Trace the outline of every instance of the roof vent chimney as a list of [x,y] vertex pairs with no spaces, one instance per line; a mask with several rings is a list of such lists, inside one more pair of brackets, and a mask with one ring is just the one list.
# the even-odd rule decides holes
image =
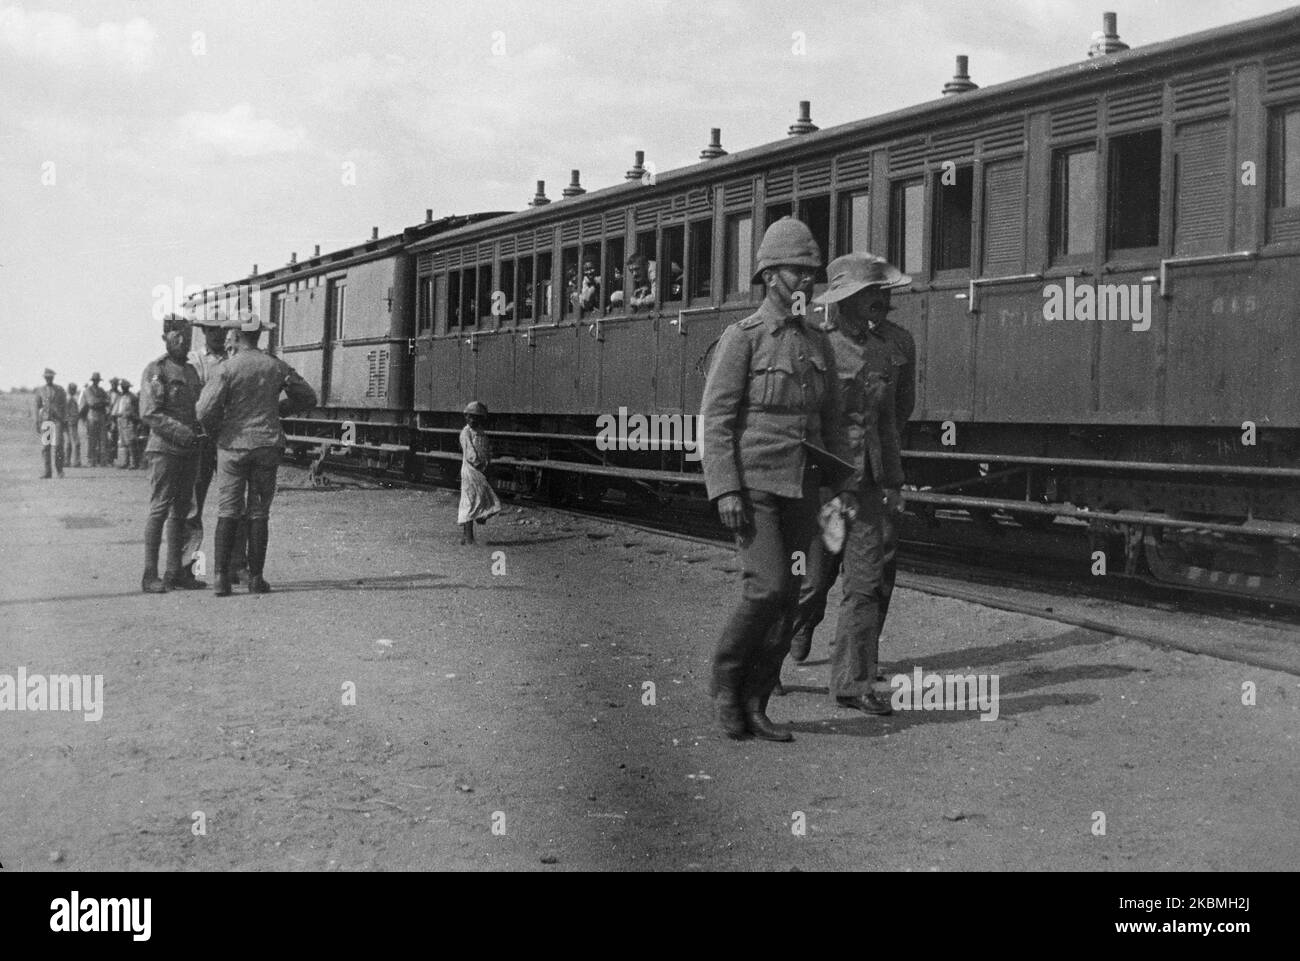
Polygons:
[[371,240],[379,240],[379,230],[377,226],[373,226],[372,231]]
[[1094,32],[1088,52],[1088,57],[1104,56],[1113,53],[1129,49],[1129,45],[1120,40],[1117,31],[1117,14],[1113,12],[1104,12],[1103,17],[1103,30],[1099,32]]
[[575,169],[571,171],[571,181],[569,185],[563,189],[562,196],[566,198],[583,195],[586,191],[580,184],[580,171]]
[[536,195],[529,202],[528,206],[533,207],[543,206],[551,203],[550,199],[545,196],[545,180],[537,180]]
[[978,85],[971,80],[968,73],[968,55],[957,55],[954,77],[944,85],[941,93],[945,96],[958,94],[977,89]]
[[700,154],[700,159],[707,160],[727,155],[728,152],[722,148],[720,141],[720,128],[711,128],[711,139],[708,145]]
[[296,252],[292,252],[289,264],[293,265],[297,263],[297,256]]
[[635,152],[635,161],[633,167],[626,171],[625,175],[625,179],[629,181],[641,181],[645,173],[644,161],[645,153],[642,149]]
[[252,275],[257,275],[258,273],[258,265],[254,262],[252,269]]
[[320,257],[320,244],[315,244],[314,247],[314,252],[313,257]]
[[788,128],[788,135],[793,136],[806,134],[814,132],[821,128],[811,122],[810,113],[810,101],[799,101],[799,116],[796,122]]

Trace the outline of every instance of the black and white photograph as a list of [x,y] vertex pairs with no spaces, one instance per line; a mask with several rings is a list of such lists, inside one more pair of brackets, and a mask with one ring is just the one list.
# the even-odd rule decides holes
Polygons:
[[463,872],[1199,874],[1194,886],[1133,881],[1089,917],[1113,936],[1165,931],[1240,945],[1252,907],[1218,872],[1292,873],[1300,863],[1300,7],[1276,1],[877,0],[374,0],[0,0],[0,874],[69,875],[39,929],[150,939],[148,905],[112,906],[93,874]]

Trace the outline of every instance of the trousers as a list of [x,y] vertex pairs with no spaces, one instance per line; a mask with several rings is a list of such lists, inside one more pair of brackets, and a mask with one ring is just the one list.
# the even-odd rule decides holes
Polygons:
[[87,438],[87,451],[89,466],[94,467],[104,466],[107,453],[106,449],[107,441],[107,418],[103,411],[90,408],[87,412],[86,422]]
[[218,449],[217,468],[219,481],[218,518],[238,518],[246,514],[250,521],[267,519],[276,490],[276,475],[283,451],[281,447],[262,447],[249,450]]
[[62,475],[64,467],[63,436],[63,421],[44,421],[40,426],[40,433],[42,444],[43,477],[51,477],[52,459],[51,454],[53,451],[53,465],[58,474]]
[[192,453],[169,453],[156,451],[149,454],[150,502],[145,534],[145,566],[146,576],[156,575],[159,543],[165,526],[167,535],[168,548],[165,571],[169,575],[177,575],[181,566],[181,556],[185,535],[185,523],[188,518],[193,491],[197,457]]
[[877,674],[882,599],[885,514],[881,489],[869,484],[860,488],[858,515],[848,526],[842,554],[842,596],[835,634],[831,644],[829,692],[832,698],[870,695]]
[[64,461],[67,466],[81,467],[81,455],[80,422],[78,418],[74,417],[65,421],[64,430]]
[[727,690],[742,698],[767,695],[779,677],[780,667],[791,644],[785,625],[794,613],[800,581],[793,571],[802,569],[801,562],[817,526],[816,473],[805,474],[805,493],[801,498],[785,498],[764,492],[750,491],[743,493],[753,517],[748,539],[742,539],[739,555],[743,569],[740,600],[724,626],[714,654],[711,693]]

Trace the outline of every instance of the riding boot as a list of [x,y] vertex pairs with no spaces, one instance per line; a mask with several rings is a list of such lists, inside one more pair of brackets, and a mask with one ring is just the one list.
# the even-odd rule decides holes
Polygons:
[[719,686],[714,697],[717,719],[722,732],[728,737],[734,739],[743,739],[747,733],[745,715],[737,692],[730,688]]
[[783,742],[793,741],[793,736],[786,728],[774,725],[765,713],[767,704],[771,691],[771,685],[764,691],[751,693],[745,702],[745,720],[749,730],[756,736],[762,739]]
[[236,523],[233,529],[229,569],[231,584],[246,583],[249,577],[248,566],[249,542],[249,522],[246,516],[242,516],[236,519]]
[[43,470],[42,479],[48,479],[52,477],[51,456],[49,447],[42,447]]
[[186,524],[184,518],[170,517],[167,523],[167,555],[164,582],[169,589],[183,589],[194,590],[206,588],[206,583],[195,578],[190,567],[182,565],[182,555],[186,537]]
[[268,594],[272,590],[263,577],[264,564],[268,547],[269,531],[269,519],[261,518],[248,521],[248,560],[249,568],[248,593]]
[[163,593],[167,589],[158,576],[158,557],[163,535],[165,518],[150,515],[147,520],[144,534],[145,546],[145,565],[142,580],[142,591],[148,593]]
[[230,555],[234,536],[234,530],[237,523],[237,518],[218,518],[214,536],[214,595],[222,597],[231,595],[231,584],[229,576]]

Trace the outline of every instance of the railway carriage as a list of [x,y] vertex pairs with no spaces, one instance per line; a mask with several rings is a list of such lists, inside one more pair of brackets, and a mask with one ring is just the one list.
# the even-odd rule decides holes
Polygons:
[[[527,210],[398,241],[408,262],[410,326],[389,341],[414,347],[388,376],[410,378],[409,406],[390,410],[410,430],[388,441],[406,452],[405,465],[451,466],[460,410],[471,397],[487,402],[514,486],[595,497],[609,487],[703,492],[699,470],[683,438],[659,437],[649,444],[597,444],[600,424],[617,415],[693,416],[699,408],[710,348],[725,327],[755,310],[763,291],[750,283],[756,244],[768,223],[790,214],[807,222],[829,259],[854,249],[884,254],[913,278],[909,289],[894,292],[895,319],[913,333],[918,347],[917,407],[905,439],[911,512],[959,538],[1086,532],[1085,547],[1111,550],[1127,572],[1211,590],[1300,602],[1300,350],[1296,305],[1300,242],[1300,12],[1291,11],[1131,51],[1118,40],[1112,15],[1089,60],[983,90],[970,81],[964,57],[939,100],[820,131],[805,104],[782,141],[729,155],[715,132],[696,165],[650,176],[640,156],[619,185],[586,193],[577,173],[553,204],[541,185]],[[361,402],[368,354],[358,349],[328,375],[356,387],[330,409],[338,421]]]

